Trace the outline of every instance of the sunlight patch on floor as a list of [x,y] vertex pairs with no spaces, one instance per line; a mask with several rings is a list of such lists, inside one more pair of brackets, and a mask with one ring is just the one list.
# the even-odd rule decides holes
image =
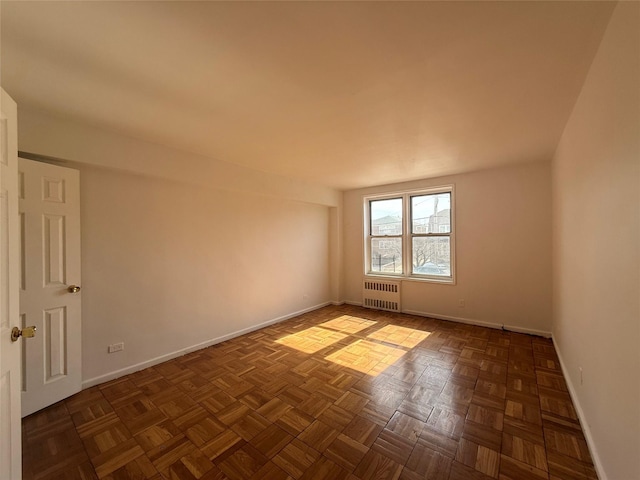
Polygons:
[[369,335],[368,338],[408,348],[413,348],[415,347],[429,336],[430,332],[392,325],[388,325]]
[[[376,376],[392,365],[406,353],[418,345],[429,336],[431,332],[392,325],[387,325],[368,335],[365,340],[361,338],[325,357],[327,360],[372,376]],[[377,324],[377,322],[347,315],[342,315],[318,325],[278,339],[276,343],[310,354],[315,353]]]
[[375,376],[385,370],[388,366],[392,365],[407,352],[405,350],[363,340],[359,340],[324,358],[335,363],[358,371],[370,375]]
[[349,335],[318,327],[311,327],[300,332],[286,336],[275,341],[278,343],[290,347],[309,354],[315,353],[347,337]]
[[377,322],[347,315],[342,316],[320,324],[321,327],[330,328],[344,333],[353,334],[370,327],[376,324]]

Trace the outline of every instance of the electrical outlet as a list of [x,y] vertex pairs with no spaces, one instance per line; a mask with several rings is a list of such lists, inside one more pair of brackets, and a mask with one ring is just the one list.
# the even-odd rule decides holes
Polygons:
[[308,298],[308,294],[304,293],[306,294],[303,294],[303,300],[307,300]]
[[458,302],[458,307],[460,308],[464,308],[465,306],[465,300],[463,299],[459,299]]
[[123,342],[119,342],[121,343],[112,344],[108,346],[108,353],[113,353],[124,350],[124,344]]
[[580,377],[580,384],[582,387],[583,383],[583,370],[581,366],[579,367]]

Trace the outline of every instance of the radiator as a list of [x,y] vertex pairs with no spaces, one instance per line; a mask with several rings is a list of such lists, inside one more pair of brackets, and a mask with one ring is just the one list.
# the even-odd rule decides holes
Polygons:
[[396,312],[401,312],[401,295],[400,282],[390,281],[368,280],[363,280],[363,306],[371,308]]

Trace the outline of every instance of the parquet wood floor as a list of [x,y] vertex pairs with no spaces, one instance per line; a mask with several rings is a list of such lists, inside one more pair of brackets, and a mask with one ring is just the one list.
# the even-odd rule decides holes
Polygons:
[[199,479],[203,480],[306,479],[571,480],[593,480],[597,476],[551,340],[455,323],[347,306],[330,306],[92,388],[30,416],[23,420],[23,470],[25,479]]

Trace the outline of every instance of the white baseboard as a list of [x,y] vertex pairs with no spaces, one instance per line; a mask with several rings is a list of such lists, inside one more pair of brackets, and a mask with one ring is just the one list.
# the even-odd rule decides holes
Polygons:
[[[546,331],[510,325],[505,325],[462,317],[457,317],[419,311],[403,309],[401,313],[426,317],[450,321],[467,324],[486,327],[501,330],[504,326],[504,329],[514,332],[540,336],[547,338],[551,338],[553,333]],[[348,301],[343,302],[350,305],[362,306],[362,302]]]
[[548,338],[552,338],[552,333],[547,331],[540,330],[505,324],[506,325],[462,317],[457,317],[433,313],[410,310],[403,310],[402,313],[450,321],[466,324],[485,327],[502,330],[503,329],[513,332],[534,335]]
[[173,352],[150,359],[100,376],[82,381],[82,389],[86,389],[121,377],[190,353],[225,341],[260,329],[321,308],[335,302],[325,302],[320,304],[295,312],[255,325],[194,345],[177,350]]
[[601,480],[609,480],[603,468],[594,440],[585,416],[569,374],[558,345],[554,342],[555,350],[558,356],[562,372],[568,388],[570,396],[574,406],[582,428],[598,477]]

